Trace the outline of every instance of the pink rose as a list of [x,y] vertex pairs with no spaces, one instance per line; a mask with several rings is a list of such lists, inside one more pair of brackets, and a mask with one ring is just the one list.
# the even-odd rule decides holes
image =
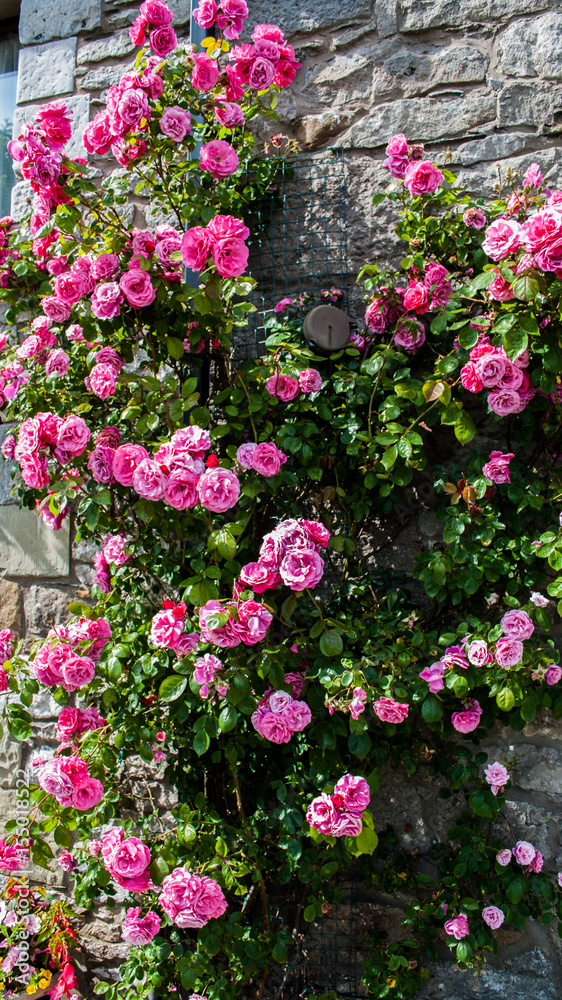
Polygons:
[[[233,621],[230,615],[228,607],[223,607],[219,601],[210,600],[198,610],[202,641],[207,642],[226,648],[231,648],[240,644],[241,638],[233,631]],[[228,614],[227,622],[223,622],[218,615]]]
[[171,442],[175,450],[181,452],[186,452],[194,459],[200,459],[204,457],[205,452],[209,450],[211,446],[211,438],[208,431],[195,424],[186,427],[182,427],[172,435]]
[[211,684],[214,680],[216,671],[221,669],[222,665],[221,661],[215,656],[211,654],[207,654],[194,660],[194,679],[198,685]]
[[249,251],[247,246],[242,239],[236,237],[222,239],[214,243],[211,249],[212,258],[218,273],[224,277],[236,277],[242,275],[245,271],[248,263]]
[[86,292],[86,282],[83,275],[79,273],[78,274],[68,271],[59,275],[56,279],[54,285],[55,294],[57,298],[68,305],[72,305],[78,302]]
[[228,907],[221,889],[213,879],[196,875],[184,867],[173,870],[163,881],[160,903],[163,910],[178,927],[185,928],[201,928],[211,920],[220,917]]
[[65,321],[70,317],[71,309],[70,305],[66,302],[54,296],[47,296],[42,299],[41,304],[44,314],[55,323],[61,323]]
[[7,871],[16,871],[27,866],[27,862],[29,855],[28,849],[17,842],[9,845],[2,839],[0,842],[0,870]]
[[506,483],[510,483],[510,474],[509,463],[511,458],[514,457],[513,453],[508,453],[504,454],[499,451],[492,451],[489,460],[483,467],[482,474],[495,483],[499,484]]
[[407,703],[399,703],[390,698],[382,696],[373,703],[373,709],[380,720],[385,722],[399,724],[405,720],[408,714],[409,706]]
[[98,113],[91,122],[89,122],[84,131],[83,138],[83,142],[84,146],[89,153],[94,153],[98,155],[104,155],[109,149],[114,138],[113,132],[111,128],[109,112],[104,111]]
[[522,397],[517,391],[508,389],[498,389],[488,395],[488,403],[490,410],[499,416],[505,416],[514,413],[519,413],[524,409],[526,404]]
[[76,415],[70,415],[63,422],[59,429],[57,441],[57,452],[72,457],[79,456],[84,451],[91,436],[91,432],[82,418]]
[[418,314],[423,314],[429,309],[429,302],[428,291],[425,285],[421,282],[411,282],[404,296],[404,305],[407,310],[415,311]]
[[240,571],[239,580],[241,586],[250,588],[256,593],[260,593],[277,586],[282,581],[277,571],[272,571],[270,567],[260,562],[247,563]]
[[479,377],[483,385],[488,388],[496,386],[504,374],[506,369],[507,359],[503,351],[496,353],[488,352],[476,361],[476,366]]
[[515,299],[515,295],[511,289],[511,283],[498,272],[496,272],[497,276],[487,287],[486,291],[487,291],[491,299],[498,301],[509,301]]
[[250,234],[249,228],[245,225],[243,221],[235,217],[231,216],[218,215],[209,221],[206,228],[209,233],[218,241],[233,237],[243,240],[247,239]]
[[104,789],[103,784],[98,780],[92,777],[88,774],[77,779],[74,784],[71,802],[72,807],[81,811],[85,811],[97,805],[103,797]]
[[143,446],[135,444],[126,444],[116,448],[113,459],[113,474],[116,481],[122,485],[129,487],[133,485],[133,480],[134,474],[138,466],[145,460],[149,459],[148,453]]
[[529,639],[534,631],[534,625],[528,614],[523,610],[512,609],[502,616],[500,623],[504,635],[510,638],[522,641]]
[[191,132],[191,115],[183,109],[177,106],[173,106],[166,108],[159,122],[159,127],[162,134],[179,143]]
[[469,733],[476,729],[479,723],[482,710],[477,700],[472,699],[468,702],[468,706],[463,711],[453,713],[451,719],[452,724],[456,731],[463,733]]
[[389,313],[389,307],[384,299],[375,298],[368,306],[365,313],[365,323],[370,332],[378,334],[384,333],[388,325]]
[[74,789],[73,782],[68,774],[63,770],[60,758],[53,758],[40,768],[37,778],[38,785],[48,794],[53,795],[57,800],[70,803]]
[[496,646],[495,656],[498,666],[505,668],[509,668],[518,664],[522,660],[524,648],[521,641],[508,637],[498,639]]
[[336,782],[334,793],[340,795],[343,799],[343,807],[349,811],[358,815],[368,808],[370,801],[370,789],[365,779],[360,776],[354,776],[347,774]]
[[123,302],[123,297],[119,285],[115,282],[103,282],[96,286],[92,295],[91,302],[92,313],[99,319],[112,319],[119,315],[121,303]]
[[480,230],[486,225],[487,219],[486,213],[482,209],[475,207],[471,207],[464,212],[463,216],[463,220],[468,227]]
[[316,551],[312,549],[300,549],[296,548],[289,551],[284,557],[279,566],[279,572],[283,583],[295,591],[300,591],[310,588],[314,588],[322,578],[324,570],[324,563]]
[[427,667],[419,673],[419,676],[427,682],[428,682],[430,692],[435,693],[444,688],[444,681],[445,665],[439,660]]
[[195,21],[200,27],[209,28],[213,26],[215,22],[217,13],[217,7],[214,0],[199,0],[198,6],[193,13],[193,17]]
[[467,644],[466,651],[467,657],[470,663],[477,667],[481,667],[490,662],[490,658],[487,644],[485,640],[477,639]]
[[232,631],[245,645],[252,645],[262,641],[273,618],[272,614],[262,605],[251,599],[238,604],[238,621],[234,620],[230,623]]
[[238,104],[217,100],[214,113],[217,123],[226,128],[232,129],[236,127],[244,125],[245,119],[244,113]]
[[522,841],[518,841],[513,851],[514,858],[520,865],[527,866],[532,863],[536,853],[536,849],[528,842]]
[[494,762],[486,767],[484,774],[487,782],[491,786],[492,794],[497,795],[499,791],[504,792],[504,787],[511,777],[505,767],[498,762]]
[[214,244],[214,240],[212,235],[207,229],[200,227],[193,227],[183,234],[181,242],[181,248],[182,260],[185,266],[197,271],[204,270]]
[[88,386],[93,393],[101,399],[105,399],[114,394],[117,386],[117,375],[114,367],[109,364],[96,364],[92,369],[87,379]]
[[115,844],[109,858],[103,857],[107,869],[113,879],[127,889],[127,879],[137,878],[144,875],[150,863],[151,856],[149,848],[137,837],[132,836],[122,839]]
[[123,923],[121,936],[124,941],[132,945],[144,945],[149,943],[159,932],[161,924],[161,919],[157,914],[152,911],[148,911],[144,917],[140,917],[140,907],[134,907],[127,910],[125,919]]
[[555,664],[550,664],[546,672],[545,676],[545,680],[548,686],[552,686],[558,683],[562,677],[562,670],[559,665]]
[[239,465],[246,469],[250,469],[253,468],[253,456],[257,448],[257,443],[249,442],[241,445],[237,448],[236,460]]
[[85,686],[91,682],[95,675],[95,666],[93,661],[89,657],[72,654],[62,663],[62,672],[63,678],[61,685],[68,691],[73,691]]
[[198,495],[196,482],[196,478],[192,472],[187,469],[177,468],[172,471],[166,483],[164,494],[164,501],[168,504],[176,509],[181,510],[194,507],[198,501]]
[[503,923],[505,919],[504,913],[497,906],[488,906],[482,910],[482,917],[485,923],[493,930],[498,929]]
[[298,377],[301,391],[307,395],[318,392],[322,387],[322,377],[318,371],[314,369],[307,369],[300,372]]
[[496,858],[497,863],[502,867],[506,867],[510,863],[512,855],[511,850],[507,849],[502,849],[497,853]]
[[276,397],[282,401],[287,402],[293,399],[299,394],[300,388],[298,379],[276,373],[266,380],[265,386],[271,397]]
[[413,197],[428,193],[434,193],[443,181],[444,177],[443,173],[429,161],[417,160],[409,163],[405,171],[404,178],[404,182]]
[[152,31],[149,36],[149,43],[151,48],[155,55],[162,59],[164,58],[177,48],[177,37],[174,30],[167,24]]
[[197,486],[200,501],[202,506],[214,512],[223,512],[236,506],[240,492],[240,483],[235,473],[225,469],[219,467],[208,469],[200,479]]
[[351,813],[341,813],[338,811],[332,825],[331,834],[336,837],[340,837],[344,836],[355,837],[361,833],[362,827],[362,822],[361,817]]
[[326,527],[321,523],[319,522],[302,519],[299,523],[312,543],[321,547],[326,548],[330,537],[330,533]]
[[287,459],[285,454],[278,449],[273,443],[267,443],[263,442],[256,447],[253,453],[253,469],[260,474],[268,478],[276,475],[280,472],[281,465],[285,463]]
[[252,715],[252,723],[259,734],[263,738],[276,744],[288,743],[292,737],[293,731],[283,716],[266,709],[264,712],[257,712]]
[[525,241],[524,231],[517,221],[503,218],[498,218],[487,228],[484,241],[482,245],[484,252],[495,261],[501,260],[517,250]]
[[176,645],[184,630],[184,618],[174,614],[174,609],[166,609],[156,614],[152,620],[150,638],[150,642],[155,646],[159,648],[174,648]]
[[50,353],[45,364],[45,372],[48,377],[52,375],[59,376],[64,375],[68,372],[70,365],[70,357],[65,351],[59,348]]
[[284,709],[282,713],[282,717],[292,732],[301,732],[309,725],[312,719],[312,714],[310,708],[307,703],[301,700],[292,700]]
[[212,177],[219,180],[232,174],[238,169],[239,163],[239,158],[235,150],[229,143],[224,140],[214,140],[205,144],[201,147],[200,162],[200,169],[204,171],[208,171]]
[[336,815],[336,810],[329,795],[323,793],[310,803],[306,813],[306,819],[310,826],[325,835],[330,835]]
[[167,478],[158,464],[149,458],[145,458],[137,466],[133,474],[132,485],[136,492],[142,497],[154,501],[162,499],[164,494]]
[[396,179],[403,179],[408,165],[408,143],[406,137],[402,134],[397,134],[391,138],[386,148],[387,159],[383,161],[383,167],[389,170],[392,176]]
[[415,350],[422,346],[426,339],[425,330],[423,325],[420,321],[413,318],[403,318],[398,324],[395,331],[394,338],[395,344],[403,347],[407,350]]
[[447,934],[453,937],[457,940],[460,940],[469,934],[469,926],[467,918],[463,913],[445,922],[444,927]]
[[119,260],[117,255],[113,253],[102,253],[93,261],[90,273],[96,281],[105,280],[113,275],[117,270],[119,266]]
[[151,282],[150,275],[139,268],[135,268],[122,275],[119,284],[129,304],[134,308],[142,308],[152,303],[155,298],[155,290]]
[[215,86],[218,80],[219,74],[218,64],[205,54],[199,53],[194,56],[195,63],[192,76],[192,86],[197,90],[201,92],[207,92]]

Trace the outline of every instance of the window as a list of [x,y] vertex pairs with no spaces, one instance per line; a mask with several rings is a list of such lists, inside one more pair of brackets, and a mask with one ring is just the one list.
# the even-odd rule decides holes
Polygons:
[[[12,137],[12,127],[16,102],[17,73],[19,44],[16,19],[0,21],[0,217],[10,214],[11,191],[17,180],[13,170],[11,157],[7,149],[7,144]],[[0,11],[3,6],[0,2]]]

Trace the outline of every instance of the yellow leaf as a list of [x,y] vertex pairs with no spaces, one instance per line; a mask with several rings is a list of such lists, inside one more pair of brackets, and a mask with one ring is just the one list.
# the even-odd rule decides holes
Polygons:
[[222,51],[226,53],[230,50],[230,46],[228,41],[225,39],[223,39],[222,44]]
[[209,36],[202,40],[200,44],[203,48],[210,48],[216,46],[216,40],[213,36]]

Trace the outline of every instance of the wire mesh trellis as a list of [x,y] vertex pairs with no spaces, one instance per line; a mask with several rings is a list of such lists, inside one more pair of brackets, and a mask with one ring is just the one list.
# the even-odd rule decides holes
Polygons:
[[235,354],[240,357],[260,356],[267,333],[265,324],[279,299],[311,293],[313,306],[319,304],[321,290],[333,287],[344,289],[345,297],[342,305],[346,307],[348,276],[347,266],[346,193],[344,150],[332,148],[316,153],[300,154],[283,160],[268,197],[261,200],[251,213],[250,230],[258,233],[250,245],[249,273],[258,282],[252,300],[258,311],[250,315],[247,328],[236,337]]

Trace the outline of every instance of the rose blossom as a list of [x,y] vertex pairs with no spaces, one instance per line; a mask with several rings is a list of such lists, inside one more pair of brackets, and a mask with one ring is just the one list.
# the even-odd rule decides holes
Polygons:
[[164,501],[171,506],[179,510],[183,510],[194,507],[198,501],[198,496],[196,482],[196,478],[192,472],[187,469],[177,468],[172,471],[166,483],[164,494]]
[[384,333],[388,325],[389,311],[389,307],[385,300],[376,297],[368,306],[365,313],[365,323],[369,331],[373,333],[380,334]]
[[493,930],[498,929],[503,923],[505,919],[505,916],[502,910],[495,906],[488,906],[482,910],[482,917],[485,923]]
[[213,879],[196,875],[184,867],[173,869],[171,874],[163,879],[160,903],[163,910],[178,927],[185,928],[202,928],[210,919],[220,917],[227,908],[227,903],[219,886]]
[[175,648],[176,645],[184,630],[184,618],[176,615],[172,609],[166,609],[157,613],[152,620],[150,638],[150,642],[155,646],[159,648]]
[[340,813],[338,811],[332,825],[331,834],[336,837],[346,836],[355,837],[361,833],[362,827],[362,822],[361,817],[349,812]]
[[509,668],[518,664],[522,660],[524,649],[522,641],[508,637],[501,637],[496,644],[495,658],[498,665],[503,668]]
[[314,369],[307,369],[300,372],[298,377],[301,391],[307,395],[318,392],[322,387],[322,377],[318,371]]
[[244,113],[238,104],[217,100],[214,111],[215,119],[220,125],[231,130],[236,127],[244,125],[245,119]]
[[202,506],[214,512],[223,512],[236,506],[240,492],[240,482],[234,472],[219,467],[208,469],[200,479],[197,486],[200,501]]
[[60,323],[65,321],[70,317],[71,309],[70,305],[54,296],[47,296],[42,299],[41,304],[44,314],[55,323]]
[[114,367],[109,364],[96,364],[92,369],[86,381],[90,390],[101,399],[105,399],[114,394],[117,386],[117,375]]
[[310,708],[307,703],[301,700],[292,700],[284,709],[282,715],[284,720],[287,724],[292,732],[299,732],[304,730],[310,723],[312,719],[312,714]]
[[470,663],[478,667],[482,667],[487,663],[491,661],[486,641],[484,640],[477,639],[468,644],[466,648],[467,657]]
[[45,366],[45,374],[48,376],[53,375],[57,376],[64,375],[68,372],[70,365],[70,357],[64,350],[59,348],[51,352],[48,357]]
[[109,856],[104,856],[104,863],[113,880],[124,888],[134,892],[143,891],[150,887],[150,878],[147,871],[151,857],[149,848],[137,837],[129,836],[115,844]]
[[238,155],[232,146],[224,140],[214,140],[205,144],[201,147],[200,162],[200,169],[204,171],[208,171],[214,179],[222,179],[232,174],[238,169],[239,161]]
[[406,309],[414,311],[418,314],[423,314],[428,310],[429,306],[428,290],[422,282],[411,282],[404,296],[404,305]]
[[424,326],[420,321],[413,318],[409,318],[400,321],[395,330],[394,339],[395,344],[403,347],[407,350],[415,350],[422,346],[426,338]]
[[163,59],[177,48],[177,37],[174,30],[167,24],[152,31],[149,36],[149,41],[150,47],[156,56]]
[[300,387],[298,379],[279,374],[276,374],[269,377],[266,381],[265,385],[271,397],[276,397],[284,402],[292,401],[299,393]]
[[513,851],[513,855],[518,863],[523,866],[527,866],[532,863],[536,853],[536,850],[531,843],[523,841],[517,841],[517,842]]
[[514,453],[503,453],[499,451],[494,451],[490,453],[489,460],[483,467],[482,471],[484,475],[493,482],[498,484],[505,483],[510,483],[510,472],[509,465],[510,459],[514,457]]
[[252,724],[261,737],[278,745],[290,741],[293,733],[293,731],[283,716],[282,716],[267,709],[263,711],[259,710],[254,713],[251,718]]
[[380,720],[385,722],[399,724],[405,720],[408,714],[409,706],[407,703],[399,703],[390,698],[383,696],[373,703],[373,709]]
[[218,240],[212,245],[211,252],[213,262],[219,274],[224,277],[236,277],[242,275],[246,269],[249,255],[249,251],[247,246],[242,239],[235,237]]
[[128,908],[122,928],[122,939],[128,943],[134,945],[144,945],[149,943],[159,932],[161,924],[161,919],[157,914],[152,911],[148,911],[144,917],[140,917],[140,907]]
[[445,666],[440,659],[427,667],[418,675],[428,683],[430,692],[435,693],[444,688],[444,680]]
[[514,413],[520,413],[525,407],[525,402],[516,390],[506,389],[498,389],[488,395],[487,401],[491,411],[500,416],[505,416]]
[[463,220],[468,227],[480,230],[486,225],[487,219],[486,213],[481,208],[471,207],[464,212],[463,216]]
[[76,415],[71,415],[63,421],[58,432],[56,455],[58,452],[65,457],[75,457],[81,455],[91,437],[91,432],[82,418]]
[[471,699],[463,711],[453,713],[451,717],[451,721],[456,731],[463,733],[470,733],[478,727],[482,710],[476,699]]
[[132,479],[132,485],[136,492],[142,497],[154,501],[162,499],[167,480],[167,478],[157,463],[148,458],[144,458],[135,469]]
[[299,591],[315,587],[322,577],[324,570],[324,562],[313,549],[294,549],[286,554],[279,566],[279,571],[282,581],[294,591]]
[[501,260],[518,249],[524,242],[524,231],[517,221],[503,218],[498,218],[487,228],[484,241],[482,246],[487,255],[495,261]]
[[562,670],[559,665],[555,664],[550,664],[547,670],[545,675],[545,679],[546,683],[550,686],[554,685],[558,683],[562,677]]
[[534,631],[534,626],[532,621],[526,612],[521,610],[514,609],[505,613],[500,622],[502,630],[506,637],[523,641],[529,639]]
[[257,446],[253,452],[253,457],[252,466],[255,471],[266,477],[271,477],[278,474],[282,464],[286,463],[286,455],[282,452],[272,443],[267,443],[263,442]]
[[392,176],[397,179],[403,179],[408,165],[408,143],[404,134],[397,134],[391,138],[386,148],[387,159],[383,161],[383,167],[389,170]]
[[503,792],[505,784],[509,781],[510,776],[506,768],[498,762],[494,762],[493,764],[487,766],[484,773],[487,783],[491,786],[492,794],[497,795],[499,791]]
[[139,268],[135,268],[122,275],[119,284],[129,304],[135,309],[144,307],[151,304],[155,298],[155,290],[152,284],[149,274]]
[[99,804],[103,797],[104,789],[103,785],[98,779],[92,778],[88,773],[74,781],[73,793],[71,800],[71,806],[80,811],[86,811]]
[[239,576],[239,581],[242,587],[247,587],[251,589],[256,593],[261,593],[278,585],[281,581],[280,575],[277,571],[271,570],[269,566],[259,562],[255,562],[247,564],[241,568]]
[[550,601],[538,592],[532,592],[530,596],[530,601],[537,607],[547,607]]
[[444,928],[447,934],[453,937],[457,940],[460,940],[469,934],[469,924],[465,914],[459,914],[459,915],[450,919],[444,924]]
[[123,302],[123,294],[121,293],[119,285],[115,282],[102,282],[95,287],[91,300],[91,306],[93,314],[99,319],[112,319],[119,315],[121,303]]
[[253,456],[257,448],[257,444],[252,442],[248,442],[239,446],[237,450],[236,459],[237,463],[245,469],[249,469],[253,468]]
[[443,173],[429,161],[418,160],[409,163],[405,171],[404,178],[404,182],[413,197],[428,193],[434,193],[443,181],[444,177]]
[[140,7],[140,15],[150,24],[156,26],[163,26],[171,24],[173,17],[173,13],[163,0],[144,0]]
[[182,141],[190,132],[191,128],[191,115],[183,109],[177,106],[172,106],[166,108],[159,122],[159,127],[162,134],[178,143]]
[[182,237],[181,246],[182,261],[185,266],[198,271],[203,270],[211,253],[214,242],[212,234],[205,228],[201,227],[193,227],[185,232]]
[[217,82],[219,75],[219,69],[217,63],[204,53],[199,53],[194,56],[194,65],[192,77],[192,86],[197,90],[201,92],[206,92],[212,89]]
[[502,867],[506,867],[510,863],[512,856],[511,850],[507,849],[502,849],[497,853],[496,858],[497,863]]
[[136,444],[125,444],[116,448],[113,459],[113,474],[116,481],[122,485],[129,487],[133,485],[133,480],[134,474],[138,466],[145,460],[149,459],[148,453],[143,446]]
[[358,815],[368,808],[370,801],[370,789],[365,779],[360,776],[354,776],[347,774],[336,782],[333,794],[342,796],[344,808]]

